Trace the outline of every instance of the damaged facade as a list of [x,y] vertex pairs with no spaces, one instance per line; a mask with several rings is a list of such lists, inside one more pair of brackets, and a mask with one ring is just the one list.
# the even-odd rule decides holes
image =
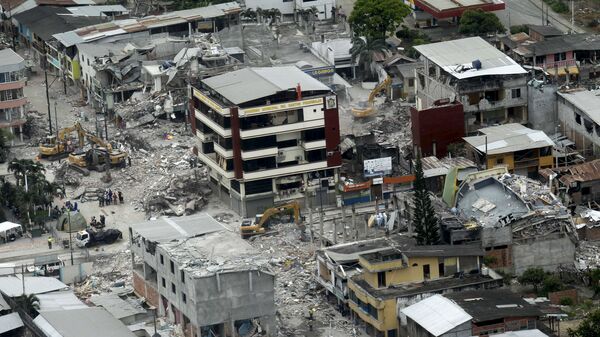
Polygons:
[[504,173],[498,168],[472,174],[459,187],[453,208],[459,217],[466,223],[481,228],[481,243],[486,252],[486,256],[491,256],[494,262],[491,267],[506,270],[518,275],[529,267],[539,267],[552,272],[562,265],[573,265],[577,241],[575,227],[568,211],[548,187],[526,177]]
[[600,157],[600,97],[597,96],[598,92],[581,89],[573,89],[575,90],[557,91],[558,118],[560,125],[560,129],[564,135],[574,142],[577,149],[586,159],[594,159]]
[[[526,71],[513,60],[479,37],[472,37],[455,40],[416,46],[414,48],[420,53],[423,67],[417,68],[416,95],[416,111],[420,112],[440,105],[449,104],[458,105],[464,114],[464,132],[468,135],[485,126],[514,122],[523,124],[527,122],[527,100]],[[439,119],[444,119],[446,109],[441,109],[437,115]],[[447,128],[444,126],[433,132],[443,134]],[[422,149],[427,154],[431,154],[431,149]]]
[[[22,142],[23,140],[23,126],[26,122],[25,115],[25,106],[27,103],[27,99],[24,95],[23,90],[25,83],[25,60],[11,49],[0,50],[0,128],[7,130]],[[14,145],[14,137],[10,142]]]
[[268,261],[259,260],[257,251],[237,235],[229,231],[206,213],[189,217],[173,218],[163,218],[131,226],[130,230],[133,270],[133,283],[135,292],[157,308],[161,315],[165,315],[174,323],[180,325],[186,336],[218,337],[235,336],[250,336],[258,331],[268,336],[276,336],[275,317],[276,309],[274,295],[275,278],[268,266]]
[[296,67],[274,67],[270,68],[248,68],[203,80],[200,86],[193,88],[193,115],[191,119],[192,129],[201,142],[197,150],[198,157],[209,169],[211,181],[218,186],[219,195],[230,203],[233,210],[244,216],[251,216],[278,203],[305,198],[305,193],[310,193],[319,201],[327,203],[329,198],[334,198],[341,157],[338,146],[340,141],[337,98],[329,88]]

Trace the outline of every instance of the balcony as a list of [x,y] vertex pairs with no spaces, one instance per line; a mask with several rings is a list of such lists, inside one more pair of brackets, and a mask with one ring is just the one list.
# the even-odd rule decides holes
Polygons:
[[312,150],[324,148],[326,147],[326,142],[323,138],[323,140],[312,141],[306,142],[302,142],[302,147],[306,150]]
[[195,116],[206,125],[214,131],[223,137],[231,137],[231,129],[225,129],[221,126],[200,112],[199,110],[195,109]]
[[229,179],[233,179],[234,177],[234,172],[232,171],[226,171],[217,163],[215,154],[210,154],[198,153],[198,158],[206,165],[207,165],[213,170],[217,172],[222,176],[225,178]]
[[321,161],[319,162],[307,163],[284,167],[262,170],[248,173],[244,171],[244,180],[254,180],[286,175],[301,173],[324,169],[328,167],[326,161]]
[[272,148],[260,149],[258,150],[242,151],[241,154],[243,160],[247,160],[271,156],[276,156],[278,153],[278,148],[276,147],[270,147]]
[[565,68],[568,67],[578,66],[577,62],[574,58],[570,60],[566,60],[553,62],[544,63],[543,66],[544,69]]
[[11,120],[8,120],[4,118],[0,118],[0,128],[4,128],[18,126],[24,125],[26,123],[26,119],[24,118],[13,117]]
[[24,87],[25,86],[25,82],[24,79],[21,79],[21,80],[9,82],[0,83],[0,91],[6,90],[19,89]]
[[224,116],[230,116],[230,109],[223,106],[215,100],[214,99],[209,97],[203,92],[195,88],[193,88],[193,96],[209,107],[216,112]]
[[214,144],[213,144],[215,152],[227,159],[232,158],[233,158],[233,151],[231,150],[227,150],[217,143],[215,141]]
[[3,101],[0,101],[0,109],[6,109],[22,107],[23,106],[27,103],[27,99],[24,97],[21,98]]
[[319,127],[323,127],[325,123],[323,119],[314,120],[274,126],[264,127],[253,129],[240,131],[240,138],[245,139],[263,136],[270,134],[275,134],[305,130]]

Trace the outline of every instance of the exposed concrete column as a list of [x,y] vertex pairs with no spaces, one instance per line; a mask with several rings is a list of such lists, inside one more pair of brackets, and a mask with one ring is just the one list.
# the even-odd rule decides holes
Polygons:
[[345,208],[343,204],[342,203],[341,210],[342,219],[343,231],[343,241],[346,242],[348,241],[347,234],[346,224],[346,219]]
[[20,134],[20,141],[23,142],[23,133],[22,126],[23,125],[19,126]]
[[353,239],[356,240],[358,239],[358,232],[356,224],[356,216],[354,207],[352,207],[351,219],[352,223],[353,233]]

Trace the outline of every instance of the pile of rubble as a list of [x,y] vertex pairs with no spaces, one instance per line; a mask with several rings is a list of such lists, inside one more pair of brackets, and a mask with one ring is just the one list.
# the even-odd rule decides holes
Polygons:
[[507,174],[499,178],[499,180],[509,187],[513,191],[534,208],[543,207],[550,205],[560,208],[564,208],[557,197],[551,192],[549,187],[540,183],[541,182],[519,175],[513,175]]
[[114,254],[109,254],[97,257],[93,265],[93,274],[89,276],[82,282],[76,286],[74,291],[78,298],[87,299],[95,294],[111,292],[117,288],[122,291],[123,288],[132,288],[131,255],[130,250],[125,250]]
[[576,257],[575,261],[577,269],[582,270],[593,269],[600,268],[600,242],[580,241],[576,253]]
[[172,177],[168,182],[166,188],[161,188],[154,193],[144,197],[144,211],[153,215],[174,215],[179,216],[191,214],[203,208],[207,203],[206,197],[212,193],[207,176],[205,171],[201,169],[195,169],[190,172],[186,172],[177,176]]
[[[277,316],[280,336],[308,335],[312,322],[314,331],[328,332],[330,328],[339,332],[343,332],[346,337],[352,335],[353,325],[351,321],[345,318],[328,303],[318,289],[313,277],[316,269],[315,246],[300,240],[302,236],[297,227],[291,223],[271,226],[275,235],[267,235],[255,237],[251,243],[270,263],[277,276],[275,288],[275,298],[278,309]],[[314,320],[309,320],[309,312],[314,309]]]
[[153,94],[141,92],[135,92],[129,100],[115,104],[115,110],[118,114],[125,122],[125,128],[130,129],[152,123],[159,117],[174,118],[172,115],[174,104],[180,103],[182,97],[174,97],[172,92],[157,92]]
[[355,125],[363,129],[370,130],[376,137],[376,142],[380,144],[387,143],[402,148],[407,145],[410,145],[412,141],[412,137],[410,117],[410,104],[399,102],[395,102],[391,103],[386,103],[378,108],[385,111],[378,115],[374,120],[369,122],[365,125]]

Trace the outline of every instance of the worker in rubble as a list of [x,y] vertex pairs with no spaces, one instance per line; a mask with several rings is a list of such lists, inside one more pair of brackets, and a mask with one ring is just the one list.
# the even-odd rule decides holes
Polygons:
[[95,227],[96,227],[97,223],[96,217],[94,216],[93,215],[90,221],[90,226]]
[[102,213],[100,216],[100,223],[102,226],[103,228],[105,225],[106,220],[104,215]]
[[121,205],[122,203],[123,205],[124,201],[123,195],[121,191],[118,191],[118,198]]
[[47,242],[48,240],[48,247],[51,251],[52,247],[52,244],[53,240],[51,236],[49,236]]
[[113,194],[113,204],[116,205],[118,204],[118,193],[115,191]]

